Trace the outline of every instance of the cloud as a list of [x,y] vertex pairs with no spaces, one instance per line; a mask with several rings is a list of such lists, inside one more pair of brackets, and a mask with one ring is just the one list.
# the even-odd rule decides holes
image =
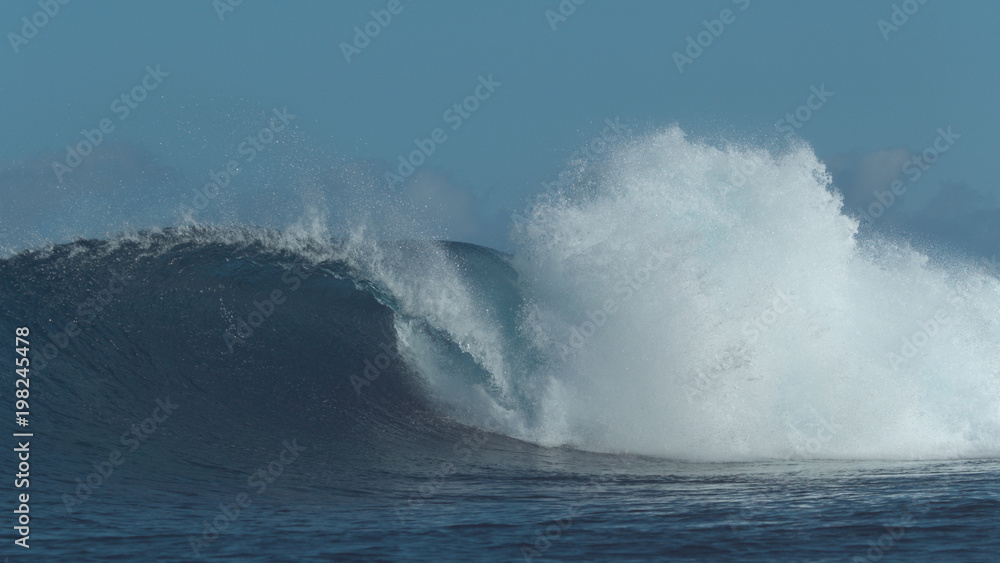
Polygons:
[[992,256],[1000,250],[1000,208],[994,198],[973,189],[963,183],[945,183],[931,199],[926,206],[907,218],[906,224],[910,229],[959,246],[979,256]]
[[[1000,250],[1000,207],[995,199],[961,182],[943,182],[936,185],[921,182],[920,189],[933,191],[930,197],[913,198],[908,191],[897,197],[893,204],[886,207],[884,214],[862,221],[862,229],[900,233],[909,238],[950,246],[980,256],[991,256]],[[914,153],[904,148],[890,148],[863,154],[854,153],[839,153],[824,160],[833,178],[834,184],[844,197],[845,212],[863,218],[866,211],[876,200],[876,192],[885,192],[895,180],[902,180],[910,191],[917,186],[901,176],[903,165],[914,157]]]
[[860,155],[856,152],[838,154],[824,160],[828,169],[834,178],[834,184],[842,193],[849,208],[859,207],[866,208],[875,198],[874,193],[886,190],[892,182],[900,178],[903,165],[913,157],[912,153],[906,148],[891,148]]

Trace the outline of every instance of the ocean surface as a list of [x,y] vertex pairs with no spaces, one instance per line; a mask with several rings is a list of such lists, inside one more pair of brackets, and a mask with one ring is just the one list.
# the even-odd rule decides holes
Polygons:
[[[247,561],[348,560],[999,561],[1000,555],[1000,281],[987,265],[968,257],[937,257],[904,243],[865,235],[864,226],[846,213],[820,162],[806,149],[779,154],[693,144],[673,129],[617,157],[617,168],[576,181],[573,192],[541,197],[515,224],[513,254],[458,242],[327,236],[322,230],[193,225],[147,230],[11,252],[0,260],[0,331],[15,359],[15,334],[24,334],[30,350],[30,489],[30,528],[31,556],[46,560]],[[10,454],[2,462],[13,479],[16,459]],[[11,359],[7,388],[18,378]]]

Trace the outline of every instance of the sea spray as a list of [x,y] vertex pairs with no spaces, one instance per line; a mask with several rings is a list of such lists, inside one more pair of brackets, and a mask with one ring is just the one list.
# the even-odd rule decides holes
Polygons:
[[[727,460],[802,457],[865,459],[906,459],[1000,455],[1000,359],[993,348],[1000,339],[1000,283],[972,262],[933,260],[906,245],[878,239],[859,240],[856,220],[842,210],[842,199],[821,162],[806,145],[775,153],[752,147],[718,147],[690,140],[676,127],[618,147],[575,192],[572,185],[538,199],[518,221],[512,234],[521,305],[514,327],[497,322],[488,300],[452,300],[454,315],[435,317],[445,333],[462,336],[463,346],[502,388],[471,383],[444,362],[428,359],[444,353],[409,324],[404,340],[422,369],[433,370],[428,391],[465,422],[476,424],[476,409],[502,408],[510,414],[509,435],[538,443],[610,452],[626,451],[684,459]],[[943,309],[949,318],[902,364],[889,355]],[[468,275],[440,263],[433,276],[407,276],[469,293]],[[837,420],[837,431],[824,433],[822,447],[803,450],[799,444],[812,430],[788,420]],[[612,299],[615,310],[566,353],[568,335]],[[643,272],[650,255],[670,255],[623,299],[622,272]],[[796,295],[794,311],[770,315],[776,294]],[[690,387],[708,369],[714,381],[692,397]],[[744,331],[766,317],[766,330]],[[503,357],[488,359],[487,351],[503,350]],[[738,361],[720,362],[738,350]],[[964,299],[952,298],[959,287]]]

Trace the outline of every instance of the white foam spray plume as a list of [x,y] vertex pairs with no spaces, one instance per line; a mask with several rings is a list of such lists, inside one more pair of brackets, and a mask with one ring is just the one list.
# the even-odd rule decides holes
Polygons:
[[[718,148],[690,140],[676,127],[628,144],[610,157],[584,188],[570,188],[538,200],[513,231],[521,290],[527,300],[517,330],[541,359],[528,374],[503,379],[533,386],[511,435],[546,445],[567,445],[595,451],[631,452],[694,460],[735,460],[768,458],[917,459],[1000,455],[1000,283],[978,265],[953,259],[944,265],[906,246],[884,241],[859,242],[856,221],[842,212],[842,202],[823,166],[807,146],[780,154],[743,147]],[[488,344],[487,332],[499,332],[484,316],[478,324],[462,317],[472,311],[453,316],[469,339]],[[453,390],[441,395],[458,401]],[[494,365],[515,365],[499,358]]]

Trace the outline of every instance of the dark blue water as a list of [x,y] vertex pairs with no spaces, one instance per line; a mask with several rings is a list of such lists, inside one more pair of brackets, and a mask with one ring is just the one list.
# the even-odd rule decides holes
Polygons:
[[[628,454],[602,454],[536,445],[505,436],[499,424],[465,425],[443,411],[399,344],[393,321],[406,313],[378,280],[368,278],[348,259],[323,259],[338,242],[283,248],[274,232],[187,229],[102,241],[85,241],[18,254],[0,261],[0,331],[12,358],[15,328],[30,327],[31,389],[30,489],[14,489],[15,456],[3,456],[9,522],[5,552],[17,561],[29,551],[14,545],[15,494],[30,491],[30,556],[50,560],[243,560],[597,560],[1000,561],[1000,460],[896,461],[767,460],[737,463],[694,463]],[[516,278],[502,253],[449,242],[438,247],[472,277],[487,281],[501,318],[517,307]],[[462,347],[429,328],[456,369],[467,369],[470,381],[481,375],[464,365]],[[386,251],[420,257],[412,243],[386,243]],[[14,411],[10,391],[2,404]],[[7,370],[8,390],[17,375]]]

